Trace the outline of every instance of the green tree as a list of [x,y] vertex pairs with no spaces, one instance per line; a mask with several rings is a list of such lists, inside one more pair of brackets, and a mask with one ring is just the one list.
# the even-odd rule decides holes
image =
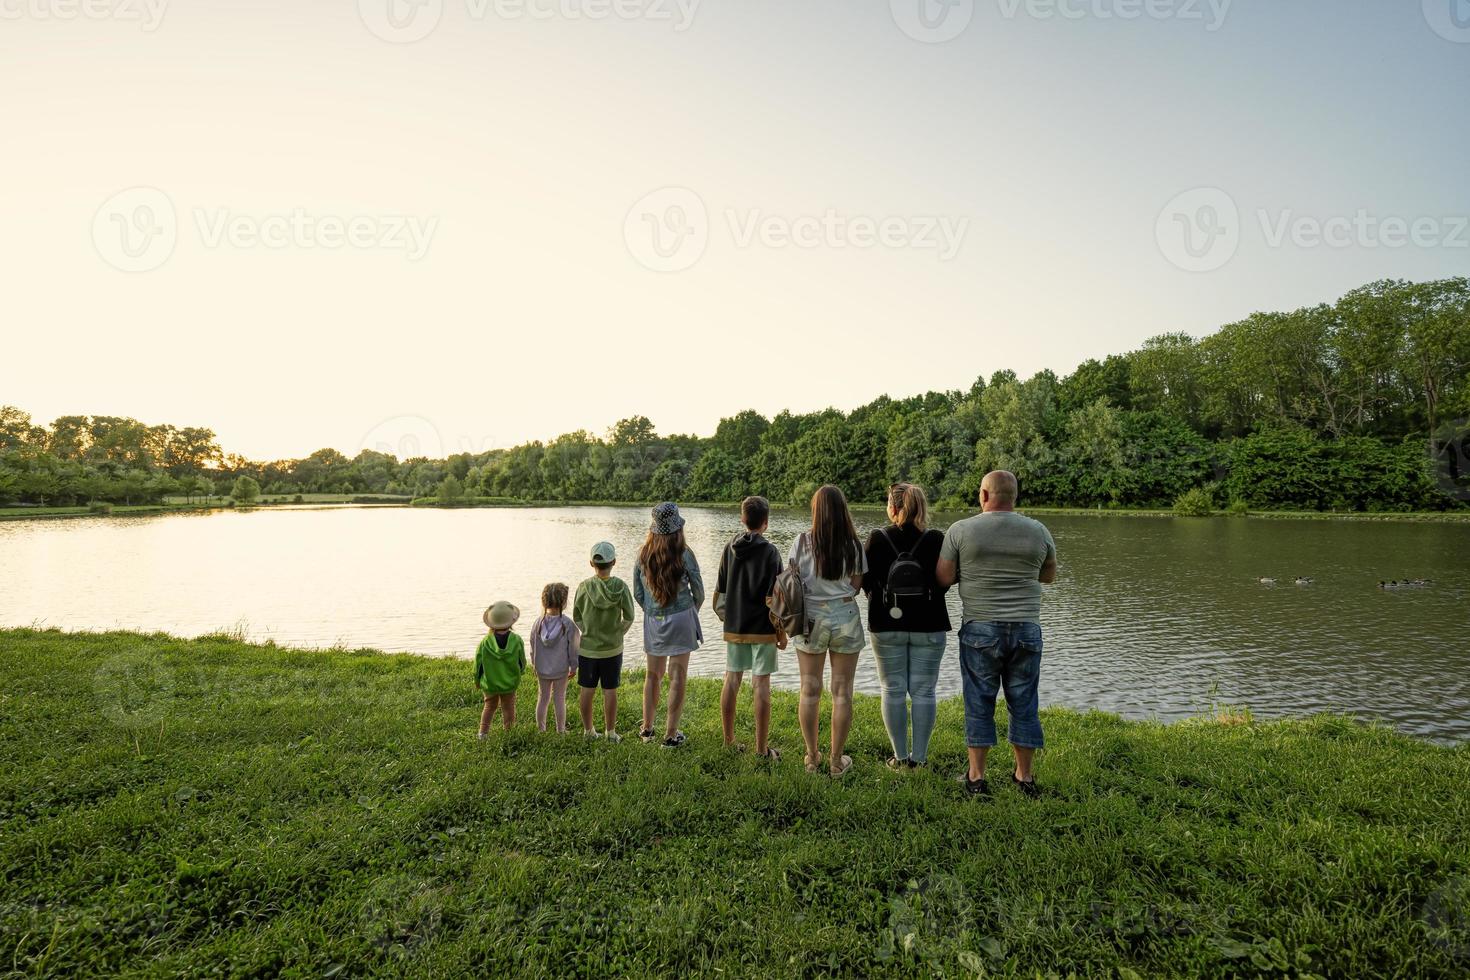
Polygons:
[[445,476],[438,486],[436,495],[440,505],[453,505],[461,502],[465,495],[464,488],[460,480],[452,474]]
[[240,476],[234,482],[230,494],[236,502],[246,504],[253,503],[260,495],[260,484],[251,476]]

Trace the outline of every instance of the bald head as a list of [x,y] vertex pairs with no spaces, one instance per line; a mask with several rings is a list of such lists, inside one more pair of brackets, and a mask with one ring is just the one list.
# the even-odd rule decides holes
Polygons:
[[980,494],[980,501],[983,511],[1004,510],[1012,510],[1017,500],[1019,488],[1017,479],[1012,472],[1001,470],[988,472],[982,480]]

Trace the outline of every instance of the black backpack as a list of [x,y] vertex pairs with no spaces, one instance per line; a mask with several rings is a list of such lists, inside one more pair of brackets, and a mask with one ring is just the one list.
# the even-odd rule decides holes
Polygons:
[[889,529],[885,528],[881,532],[897,556],[889,567],[883,592],[883,599],[889,610],[889,615],[894,619],[902,619],[903,612],[899,602],[903,600],[927,600],[931,594],[927,575],[911,551],[900,550],[889,533]]

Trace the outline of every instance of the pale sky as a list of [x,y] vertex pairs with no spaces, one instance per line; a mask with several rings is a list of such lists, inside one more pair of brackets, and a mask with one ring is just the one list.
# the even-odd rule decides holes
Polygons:
[[0,258],[4,271],[0,397],[46,422],[60,414],[108,414],[215,428],[225,449],[267,459],[395,441],[405,431],[446,452],[499,447],[644,413],[662,433],[707,433],[736,410],[852,408],[879,395],[964,387],[999,368],[1063,372],[1167,330],[1202,334],[1251,312],[1323,302],[1375,278],[1433,279],[1470,272],[1470,133],[1463,97],[1470,79],[1470,11],[1462,0],[812,0],[326,0],[0,0]]

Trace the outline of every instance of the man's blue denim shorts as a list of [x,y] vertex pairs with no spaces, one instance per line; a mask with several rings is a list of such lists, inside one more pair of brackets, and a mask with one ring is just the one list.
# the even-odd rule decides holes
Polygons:
[[1043,647],[1041,626],[1033,622],[994,622],[973,621],[964,623],[959,635],[967,747],[993,747],[997,741],[994,717],[997,695],[1003,689],[1009,717],[1008,739],[1012,745],[1042,749],[1044,740],[1038,713],[1039,702],[1038,687]]

